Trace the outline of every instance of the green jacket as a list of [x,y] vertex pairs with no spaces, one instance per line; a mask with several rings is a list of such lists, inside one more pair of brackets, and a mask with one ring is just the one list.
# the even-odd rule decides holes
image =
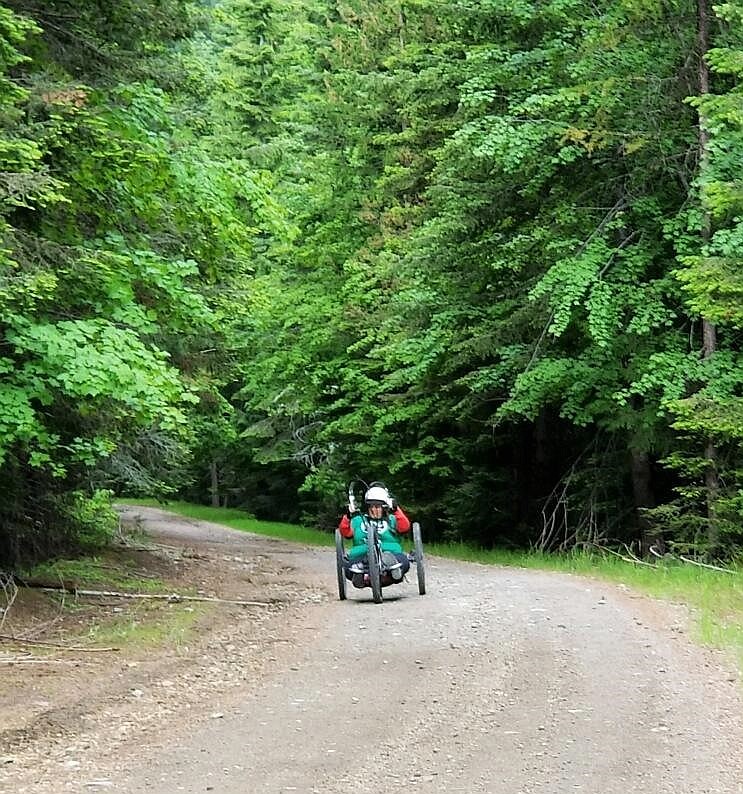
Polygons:
[[371,524],[376,524],[377,534],[380,539],[382,551],[387,551],[395,553],[404,553],[400,540],[400,536],[397,530],[397,522],[394,515],[390,515],[385,518],[375,521],[367,516],[357,515],[351,519],[351,527],[353,531],[353,544],[348,553],[349,559],[355,561],[363,558],[367,555],[366,536],[366,526],[365,521]]

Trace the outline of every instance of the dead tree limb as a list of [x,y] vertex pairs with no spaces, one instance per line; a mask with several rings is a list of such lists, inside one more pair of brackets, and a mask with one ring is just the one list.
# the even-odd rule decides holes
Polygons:
[[0,588],[5,600],[5,606],[1,609],[0,626],[1,630],[18,593],[18,588],[12,575],[4,572],[0,572]]
[[678,556],[682,561],[705,568],[734,575],[738,572],[732,570],[710,564],[703,563],[690,559],[682,555]]
[[172,603],[178,603],[183,601],[206,602],[223,603],[244,606],[257,606],[268,607],[278,603],[276,600],[268,601],[234,600],[214,597],[181,595],[176,593],[168,594],[156,594],[130,593],[118,591],[78,589],[68,590],[62,587],[40,587],[43,592],[59,592],[77,596],[104,597],[139,599],[153,599],[166,600]]
[[105,647],[101,648],[97,647],[70,646],[65,644],[48,641],[32,640],[10,635],[0,634],[0,641],[6,641],[21,644],[58,648],[66,651],[79,652],[108,652],[121,650],[116,647]]
[[657,568],[657,566],[651,563],[646,562],[634,556],[629,557],[619,553],[611,549],[604,547],[598,547],[603,551],[608,552],[618,557],[624,561],[630,563],[644,565],[653,568]]
[[53,659],[31,658],[12,658],[8,659],[0,659],[0,664],[8,664],[12,665],[21,664],[63,665],[85,666],[92,665],[92,663],[79,660],[63,660]]
[[651,545],[648,550],[655,556],[660,558],[669,557],[673,559],[678,559],[684,562],[701,567],[717,571],[735,575],[737,571],[710,564],[700,562],[689,558],[683,555],[678,555],[678,556],[666,554],[660,554],[655,547]]

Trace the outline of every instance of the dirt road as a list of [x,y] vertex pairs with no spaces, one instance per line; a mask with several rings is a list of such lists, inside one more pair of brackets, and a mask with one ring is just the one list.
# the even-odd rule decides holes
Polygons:
[[576,577],[427,559],[428,595],[419,597],[414,579],[398,588],[387,588],[383,605],[372,604],[369,590],[350,592],[346,603],[335,600],[334,552],[287,545],[138,508],[153,534],[223,561],[222,596],[236,596],[227,559],[266,561],[264,591],[288,596],[277,609],[235,609],[197,644],[177,656],[107,674],[122,677],[78,709],[74,727],[11,747],[9,761],[0,767],[0,793],[94,791],[163,794],[212,791],[221,794],[388,792],[403,786],[421,793],[512,794],[587,792],[594,794],[730,794],[743,792],[743,701],[739,679],[721,656],[693,645],[688,639],[685,613],[681,608],[648,600],[623,589]]

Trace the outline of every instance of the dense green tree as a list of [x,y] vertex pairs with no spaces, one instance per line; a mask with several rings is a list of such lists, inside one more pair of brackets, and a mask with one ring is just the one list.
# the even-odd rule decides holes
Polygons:
[[[687,99],[699,93],[695,5],[546,3],[539,5],[494,2],[447,8],[422,2],[385,5],[358,2],[341,5],[331,20],[333,47],[327,60],[327,94],[316,139],[327,148],[307,159],[324,164],[302,194],[313,233],[298,240],[296,261],[312,261],[312,274],[289,267],[284,286],[298,276],[297,311],[281,310],[297,344],[277,343],[268,389],[250,388],[255,401],[297,391],[303,400],[273,408],[272,431],[293,451],[286,405],[299,406],[316,451],[310,480],[322,488],[365,467],[386,470],[449,529],[483,538],[546,543],[617,537],[654,539],[667,525],[647,509],[672,497],[673,478],[659,462],[685,443],[671,427],[692,381],[706,369],[679,283],[695,250],[693,196],[698,173],[696,115]],[[316,186],[326,179],[337,184],[332,201],[317,203]],[[322,264],[341,238],[342,269],[325,270]],[[740,379],[732,359],[716,357],[733,384]],[[715,34],[728,35],[718,21],[735,13],[727,6],[714,21]],[[324,393],[307,374],[322,372]],[[329,245],[308,259],[316,240]]]
[[211,19],[196,2],[177,1],[104,5],[61,1],[41,7],[20,1],[3,10],[5,51],[4,204],[2,445],[0,449],[4,494],[1,558],[12,560],[43,554],[75,539],[76,514],[84,531],[85,500],[99,487],[153,494],[173,492],[188,475],[189,451],[199,446],[204,425],[212,428],[224,378],[207,351],[230,346],[223,318],[235,314],[233,298],[244,291],[255,254],[255,241],[278,216],[269,199],[266,178],[239,160],[229,148],[217,157],[213,140],[206,134],[210,118],[199,103],[204,86],[191,82],[189,68],[208,70],[212,49],[201,47]]

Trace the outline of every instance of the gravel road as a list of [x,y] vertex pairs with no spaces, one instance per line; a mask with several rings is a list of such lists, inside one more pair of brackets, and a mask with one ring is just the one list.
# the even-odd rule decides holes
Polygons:
[[166,715],[168,726],[134,747],[123,742],[112,759],[101,747],[74,790],[161,794],[211,791],[222,794],[386,792],[404,786],[421,793],[516,794],[582,792],[594,794],[731,794],[743,792],[743,699],[738,675],[722,656],[690,642],[685,611],[679,606],[652,601],[623,588],[573,576],[426,559],[428,595],[419,596],[412,571],[407,584],[385,589],[385,603],[375,606],[369,590],[350,590],[347,602],[335,600],[334,552],[272,542],[267,552],[264,540],[149,512],[144,523],[166,520],[171,537],[182,531],[184,542],[225,543],[250,555],[251,545],[292,565],[318,584],[323,596],[306,602],[254,675],[245,673],[238,685],[203,703],[204,719],[179,720],[177,713]]

